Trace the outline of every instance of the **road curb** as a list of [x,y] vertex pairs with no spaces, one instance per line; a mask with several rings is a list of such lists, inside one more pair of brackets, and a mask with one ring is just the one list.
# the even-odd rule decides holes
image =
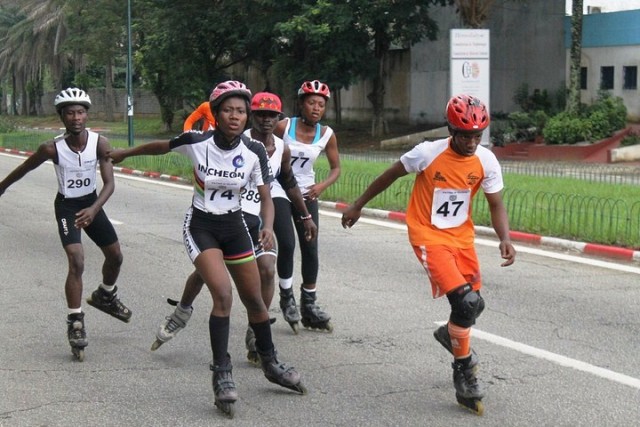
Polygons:
[[[543,246],[549,246],[576,251],[581,253],[619,260],[640,262],[640,251],[620,247],[591,243],[579,242],[563,239],[516,231],[511,231],[510,236],[513,241]],[[191,184],[190,181],[181,177],[153,172],[148,172],[122,167],[114,166],[114,171],[120,173],[187,184]],[[406,213],[367,208],[363,208],[362,213],[367,216],[406,223]],[[350,205],[340,202],[319,201],[319,206],[339,211],[343,211]],[[475,226],[476,234],[496,237],[495,231],[491,227]],[[0,147],[3,152],[16,155],[31,156],[32,152],[18,150]]]
[[[513,241],[543,246],[548,246],[576,251],[585,254],[620,260],[640,262],[640,251],[635,251],[631,249],[613,246],[591,243],[580,242],[528,233],[516,231],[511,231],[510,236]],[[364,208],[362,212],[365,216],[391,220],[406,223],[406,215],[401,212],[394,212],[375,209]],[[319,205],[323,207],[343,211],[348,207],[348,204],[339,202],[330,202],[320,201]],[[475,226],[476,235],[482,235],[496,237],[496,233],[491,227]]]

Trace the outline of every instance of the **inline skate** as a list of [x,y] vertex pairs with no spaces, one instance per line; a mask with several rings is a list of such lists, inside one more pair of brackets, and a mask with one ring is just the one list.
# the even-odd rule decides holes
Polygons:
[[128,324],[133,313],[121,302],[117,296],[117,287],[114,288],[113,292],[108,292],[101,287],[98,287],[90,296],[86,301],[90,305]]
[[[157,349],[163,344],[175,337],[181,330],[185,328],[193,312],[193,307],[184,308],[178,304],[177,304],[173,313],[169,316],[167,316],[160,326],[156,334],[156,339],[151,347],[151,351],[155,351]],[[171,301],[169,301],[170,305]]]
[[293,330],[294,334],[299,334],[299,325],[298,323],[301,319],[300,315],[297,309],[294,294],[292,288],[286,289],[280,288],[280,307],[282,311],[285,320]]
[[88,344],[84,322],[84,313],[76,313],[72,314],[69,314],[67,318],[67,326],[68,340],[71,347],[72,353],[76,360],[80,362],[84,361],[84,349]]
[[265,376],[269,381],[304,395],[307,391],[306,387],[302,384],[300,374],[292,367],[288,366],[277,359],[277,354],[275,349],[271,349],[271,351],[265,352],[258,351],[258,355],[260,360],[261,366]]
[[[434,338],[450,353],[453,355],[453,351],[450,336],[448,330],[448,324],[444,324],[437,328],[433,333]],[[476,350],[471,349],[471,358],[470,367],[474,370],[474,374],[477,374],[479,367],[479,359],[475,351]]]
[[455,359],[452,364],[453,372],[453,380],[456,393],[456,397],[458,404],[478,415],[482,415],[484,411],[484,407],[482,401],[484,394],[479,384],[473,368],[471,365],[471,356],[464,359]]
[[330,322],[331,318],[329,314],[321,310],[319,306],[316,303],[316,293],[307,291],[303,288],[301,288],[301,302],[300,307],[301,323],[305,328],[317,330],[326,330],[329,332],[333,332],[333,326]]
[[232,375],[232,367],[230,361],[227,361],[227,363],[223,365],[218,365],[210,364],[210,369],[212,372],[212,383],[214,394],[214,405],[229,418],[233,418],[235,414],[235,409],[234,405],[238,398],[235,384]]

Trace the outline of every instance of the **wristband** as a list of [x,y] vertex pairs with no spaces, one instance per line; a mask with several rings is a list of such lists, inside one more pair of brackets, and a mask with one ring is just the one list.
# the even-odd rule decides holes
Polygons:
[[306,216],[301,216],[300,219],[304,221],[310,220],[312,219],[312,215],[310,214]]

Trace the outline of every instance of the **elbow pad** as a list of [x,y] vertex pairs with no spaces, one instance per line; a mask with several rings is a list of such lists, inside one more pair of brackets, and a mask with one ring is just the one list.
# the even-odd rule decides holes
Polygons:
[[284,190],[286,191],[297,186],[297,181],[291,169],[288,174],[286,174],[281,171],[277,178],[278,181]]

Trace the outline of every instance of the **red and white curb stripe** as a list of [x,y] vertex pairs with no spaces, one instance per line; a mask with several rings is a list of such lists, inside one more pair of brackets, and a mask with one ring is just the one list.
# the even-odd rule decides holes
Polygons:
[[[640,262],[640,252],[632,249],[592,243],[579,242],[516,231],[510,231],[511,240],[538,245],[544,245],[576,251],[586,254],[622,260]],[[114,166],[114,171],[126,174],[189,184],[190,181],[181,177],[153,172],[149,172]],[[406,223],[406,214],[401,212],[388,211],[376,209],[364,208],[361,212],[370,217],[386,219]],[[340,202],[319,201],[320,206],[339,211],[343,211],[350,205]],[[487,235],[495,237],[495,232],[491,227],[475,226],[475,232],[480,235]],[[4,148],[0,147],[1,151],[11,154],[26,156],[30,156],[33,152]]]
[[[516,231],[511,231],[510,236],[513,241],[545,246],[549,246],[576,251],[586,254],[622,260],[640,262],[640,251],[636,251],[631,249],[592,243],[579,242],[527,233]],[[363,208],[362,213],[367,216],[398,221],[406,223],[406,214],[399,212],[393,212],[375,209]],[[330,202],[320,201],[319,204],[326,208],[331,208],[340,211],[344,211],[348,206],[348,204],[339,202]],[[475,230],[478,235],[496,236],[495,231],[490,227],[476,226]]]

